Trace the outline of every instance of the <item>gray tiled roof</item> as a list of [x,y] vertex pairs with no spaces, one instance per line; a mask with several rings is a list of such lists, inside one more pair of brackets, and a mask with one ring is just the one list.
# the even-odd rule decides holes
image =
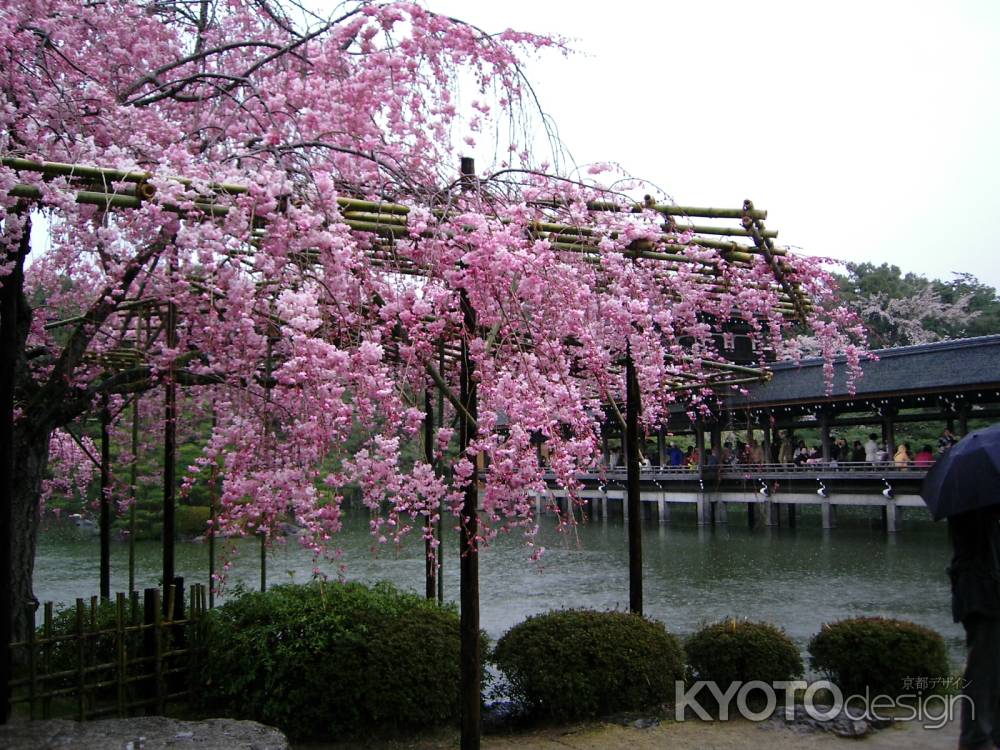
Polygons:
[[[966,339],[959,339],[875,351],[879,361],[862,361],[863,375],[857,382],[855,397],[865,398],[912,393],[961,391],[981,387],[1000,387],[1000,334]],[[768,404],[823,400],[830,397],[851,397],[847,389],[845,360],[842,356],[836,362],[832,393],[826,393],[822,358],[803,359],[800,364],[785,362],[772,365],[773,378],[768,382],[749,387],[749,397],[734,394],[727,400],[734,406],[748,403]]]

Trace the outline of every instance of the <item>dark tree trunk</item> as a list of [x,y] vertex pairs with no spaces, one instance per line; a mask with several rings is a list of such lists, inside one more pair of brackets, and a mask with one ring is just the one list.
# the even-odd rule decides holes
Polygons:
[[[37,532],[37,488],[33,509],[24,504],[26,485],[24,474],[36,468],[31,458],[38,458],[20,434],[27,420],[16,421],[16,394],[19,375],[25,368],[24,347],[30,326],[30,309],[24,296],[24,262],[30,246],[30,222],[26,218],[19,237],[3,237],[2,261],[9,266],[8,274],[0,279],[0,583],[3,587],[0,591],[0,722],[5,723],[9,712],[9,686],[12,664],[8,642],[22,638],[33,625],[33,610],[27,606],[31,601],[31,573],[33,566],[34,536]],[[7,216],[5,231],[16,221],[15,216]],[[43,452],[42,471],[48,447],[46,442]],[[16,213],[23,214],[24,208],[20,207]],[[25,556],[25,545],[31,546]],[[27,564],[27,578],[23,573]]]
[[15,429],[15,457],[14,488],[12,508],[11,561],[11,573],[10,584],[13,631],[13,640],[23,640],[34,623],[34,610],[37,605],[32,585],[36,546],[40,517],[41,482],[45,475],[49,456],[49,444],[52,429]]

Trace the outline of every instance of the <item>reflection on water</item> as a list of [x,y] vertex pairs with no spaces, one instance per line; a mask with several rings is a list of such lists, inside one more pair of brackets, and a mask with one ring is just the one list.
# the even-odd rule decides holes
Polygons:
[[[840,528],[827,532],[803,522],[798,529],[748,529],[737,523],[715,529],[696,526],[677,512],[674,525],[662,526],[648,521],[643,534],[646,614],[665,622],[670,630],[684,636],[703,623],[731,615],[780,624],[802,648],[824,622],[855,615],[883,615],[907,618],[944,634],[956,665],[964,656],[961,627],[951,622],[948,582],[944,570],[950,553],[943,524],[913,523],[894,539],[868,528]],[[482,553],[480,566],[482,625],[493,639],[528,615],[559,607],[628,608],[628,561],[625,534],[620,518],[580,525],[574,534],[555,533],[550,518],[544,518],[538,541],[548,549],[541,563],[531,563],[518,534],[503,536]],[[364,512],[352,511],[339,538],[342,561],[315,561],[293,541],[268,553],[268,585],[310,579],[314,565],[335,579],[344,564],[346,579],[366,581],[389,580],[402,588],[423,592],[422,543],[416,538],[399,551],[382,548],[375,557]],[[98,592],[98,539],[65,527],[48,529],[40,538],[34,583],[37,599],[62,603]],[[259,585],[259,544],[254,540],[241,540],[229,574],[229,586],[239,581],[251,589]],[[208,548],[205,544],[177,543],[176,570],[190,582],[207,581]],[[157,542],[137,543],[136,588],[156,585],[161,565],[161,549]],[[127,545],[117,542],[112,545],[112,591],[127,589]],[[444,586],[447,599],[458,599],[457,541],[446,550]]]

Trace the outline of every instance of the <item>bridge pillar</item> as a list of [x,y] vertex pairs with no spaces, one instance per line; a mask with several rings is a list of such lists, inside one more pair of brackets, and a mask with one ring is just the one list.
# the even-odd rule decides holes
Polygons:
[[788,515],[788,527],[792,529],[796,528],[796,505],[793,503],[787,503]]
[[710,433],[710,444],[712,452],[716,452],[721,462],[722,440],[722,426],[717,421],[711,424]]
[[711,513],[711,503],[707,501],[704,493],[698,493],[696,504],[697,520],[698,526],[704,526],[710,524],[711,520],[710,511]]
[[747,503],[747,518],[748,528],[752,530],[756,527],[756,521],[757,503]]
[[670,507],[666,500],[666,493],[661,492],[657,501],[658,520],[660,524],[665,524],[670,522]]
[[820,412],[819,419],[821,438],[821,444],[822,458],[825,463],[830,463],[832,456],[831,419],[831,411],[824,409]]
[[898,533],[901,529],[901,509],[897,506],[896,501],[891,499],[886,501],[884,509],[885,528],[886,534],[893,534]]
[[822,505],[822,528],[827,529],[835,528],[836,524],[836,507],[828,499],[824,499]]
[[765,415],[763,424],[762,447],[765,464],[770,464],[774,462],[772,454],[772,446],[771,427],[768,415]]
[[699,467],[704,467],[707,463],[704,423],[702,419],[698,417],[695,424],[695,445],[699,458]]
[[764,525],[769,527],[778,526],[780,525],[777,511],[780,510],[778,504],[770,500],[764,500],[763,507]]
[[713,523],[717,525],[727,525],[727,507],[725,502],[721,501],[712,502]]

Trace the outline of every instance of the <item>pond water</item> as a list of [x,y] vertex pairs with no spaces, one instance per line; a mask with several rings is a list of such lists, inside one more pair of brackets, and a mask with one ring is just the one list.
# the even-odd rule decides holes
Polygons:
[[[944,525],[908,521],[902,533],[888,537],[863,519],[826,532],[804,515],[797,529],[759,528],[752,531],[737,523],[715,528],[699,527],[676,511],[673,525],[646,522],[643,535],[645,611],[679,635],[690,634],[703,623],[730,616],[768,621],[780,625],[802,648],[823,623],[848,616],[883,615],[908,619],[935,629],[945,637],[956,667],[964,658],[963,629],[951,621],[948,580],[944,571],[950,554]],[[561,607],[628,608],[628,561],[625,531],[620,517],[579,525],[571,535],[554,531],[552,517],[544,517],[538,539],[548,550],[540,563],[532,563],[519,535],[502,536],[480,555],[482,626],[494,639],[529,615]],[[37,599],[65,604],[98,592],[98,539],[64,524],[50,527],[40,536],[34,583]],[[320,561],[317,566],[330,576],[369,582],[387,580],[404,589],[423,592],[423,546],[418,539],[399,550],[382,548],[375,556],[367,529],[367,511],[350,511],[338,543],[342,552],[341,562]],[[308,581],[317,562],[293,541],[268,553],[268,585]],[[241,582],[250,589],[260,585],[259,543],[241,539],[226,585]],[[176,547],[176,569],[189,582],[207,582],[208,545],[180,541]],[[159,542],[137,542],[136,586],[156,586],[162,561]],[[116,541],[112,547],[112,591],[127,590],[127,545]],[[446,551],[444,582],[446,600],[458,597],[458,563],[454,540]]]

